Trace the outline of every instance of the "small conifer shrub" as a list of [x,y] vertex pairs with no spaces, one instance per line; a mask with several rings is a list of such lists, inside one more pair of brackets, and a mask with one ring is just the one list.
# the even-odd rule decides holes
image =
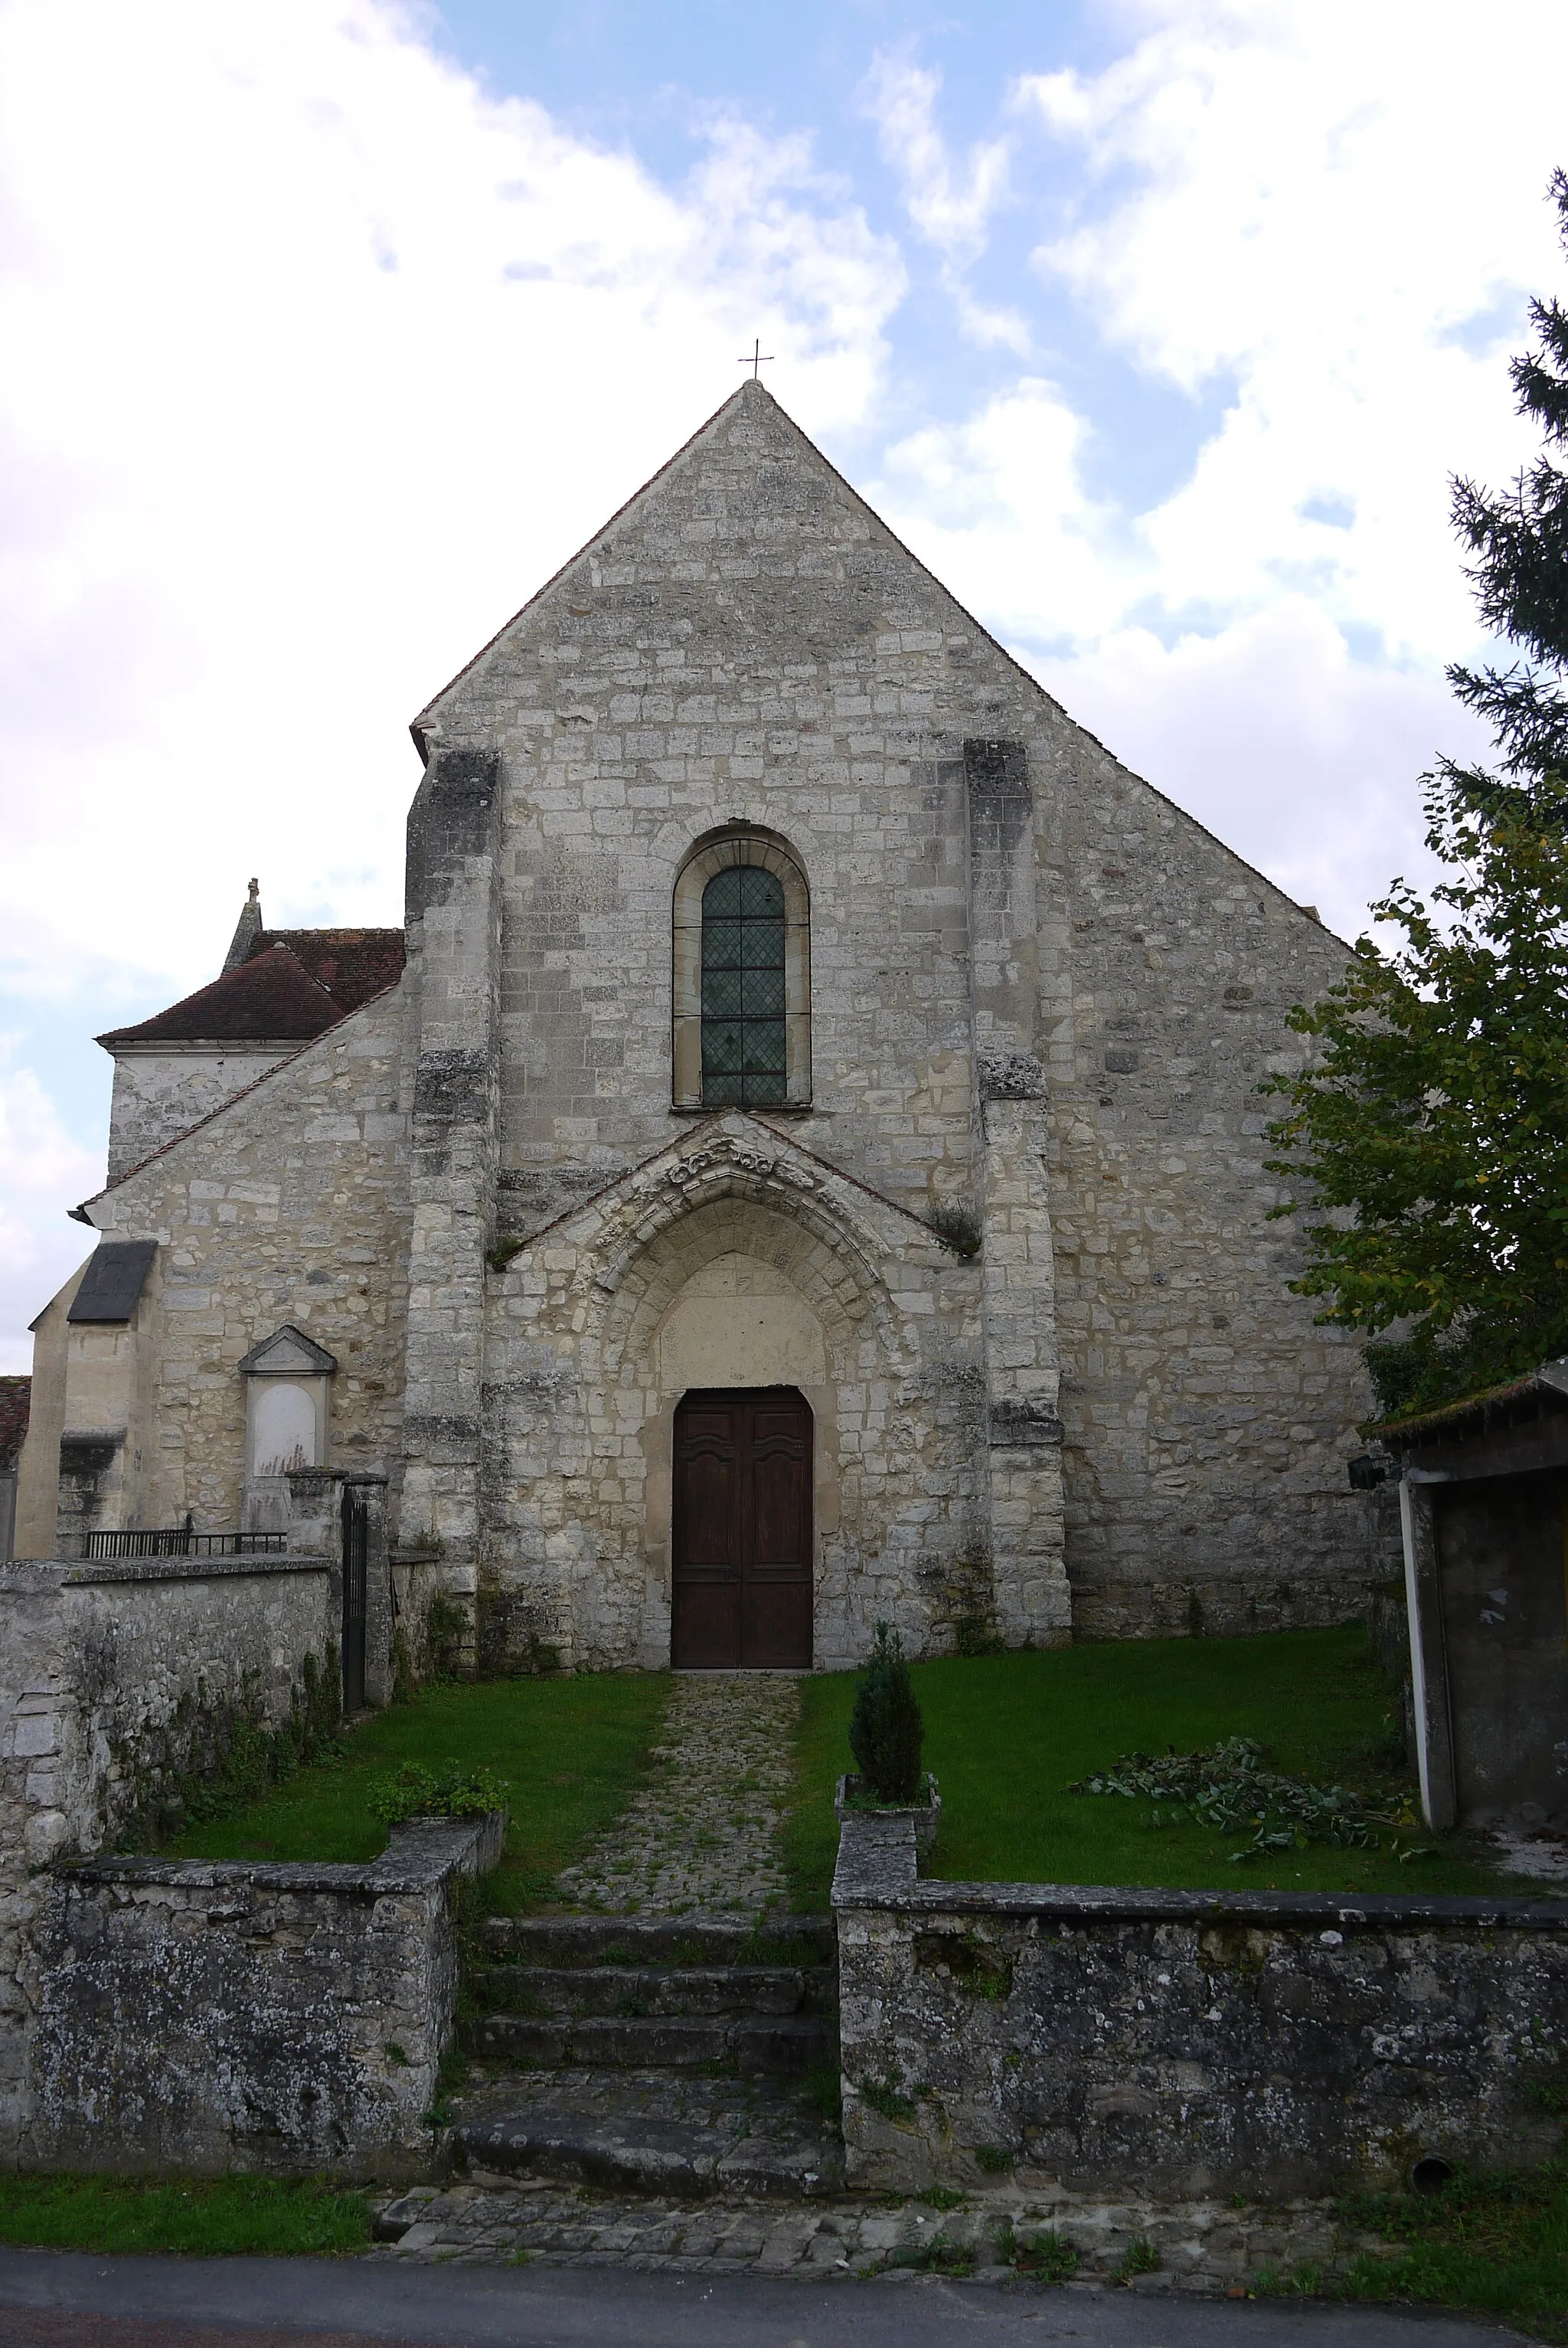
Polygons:
[[877,1622],[874,1647],[860,1680],[849,1727],[849,1742],[866,1792],[882,1803],[912,1803],[922,1789],[920,1765],[924,1725],[898,1636],[886,1622]]

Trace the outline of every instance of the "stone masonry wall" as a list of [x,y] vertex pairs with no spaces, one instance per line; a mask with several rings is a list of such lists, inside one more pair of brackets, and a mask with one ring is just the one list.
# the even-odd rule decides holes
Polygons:
[[36,1921],[50,1861],[108,1847],[148,1786],[147,1770],[179,1766],[183,1743],[199,1725],[190,1715],[255,1696],[274,1725],[285,1719],[308,1653],[323,1660],[341,1622],[341,1594],[329,1560],[298,1556],[77,1565],[17,1565],[0,1570],[0,2160],[13,2157],[30,2116],[31,2035],[41,1983]]
[[1353,1424],[1372,1408],[1353,1334],[1316,1325],[1314,1303],[1287,1292],[1304,1261],[1297,1224],[1267,1219],[1289,1187],[1263,1170],[1271,1104],[1259,1083],[1301,1066],[1305,1045],[1284,1026],[1285,1012],[1336,983],[1345,958],[1340,942],[1081,733],[1062,748],[1063,788],[1042,850],[1041,890],[1052,906],[1043,991],[1053,1030],[1049,1171],[1061,1357],[1068,1552],[1078,1636],[1237,1631],[1338,1621],[1359,1607],[1379,1570],[1368,1502],[1348,1488],[1347,1461],[1360,1447]]
[[1403,2187],[1419,2158],[1506,2168],[1554,2157],[1562,2140],[1562,2050],[1568,2016],[1568,1912],[1554,1901],[1365,1898],[918,1881],[908,1820],[848,1820],[835,1879],[847,2175],[861,2190],[975,2187],[1005,2168],[1018,2184],[1161,2199],[1324,2195],[1352,2185]]
[[90,1203],[95,1220],[109,1236],[159,1241],[154,1291],[138,1316],[138,1347],[153,1366],[147,1403],[133,1431],[127,1473],[137,1479],[139,1524],[178,1525],[190,1510],[200,1530],[237,1529],[245,1469],[245,1381],[235,1367],[242,1355],[285,1322],[298,1325],[337,1358],[329,1406],[329,1462],[341,1469],[399,1474],[408,1242],[407,1124],[400,1096],[401,996],[393,991],[345,1019],[207,1124],[172,1144],[127,1180]]
[[855,1186],[761,1122],[735,1113],[683,1134],[671,1149],[522,1248],[496,1280],[487,1348],[486,1457],[490,1579],[507,1609],[518,1661],[542,1644],[572,1663],[664,1665],[670,1643],[670,1460],[673,1406],[689,1384],[794,1385],[814,1414],[816,1661],[844,1668],[865,1652],[878,1618],[895,1622],[916,1653],[950,1651],[958,1621],[974,1616],[989,1628],[1003,1610],[983,1509],[986,1421],[977,1271],[920,1222]]
[[108,1159],[108,1180],[113,1183],[293,1054],[297,1045],[248,1045],[236,1043],[228,1045],[122,1047],[116,1052]]
[[[1268,1224],[1258,1078],[1295,1051],[1281,1014],[1334,981],[1346,951],[1298,908],[1106,754],[1005,656],[818,457],[761,387],[748,386],[434,704],[420,723],[431,756],[497,759],[501,915],[498,1227],[526,1237],[660,1150],[671,1135],[671,898],[692,849],[728,827],[755,827],[789,845],[810,885],[814,1087],[811,1111],[767,1113],[817,1155],[921,1216],[939,1204],[1008,1209],[991,1234],[1037,1287],[1031,1360],[1019,1362],[1013,1332],[990,1354],[1038,1417],[1054,1406],[1060,1357],[1065,1456],[1007,1445],[988,1465],[1022,1573],[1032,1570],[1029,1526],[1051,1518],[1057,1458],[1065,1457],[1067,1556],[1079,1629],[1091,1635],[1336,1618],[1362,1605],[1368,1576],[1361,1509],[1344,1476],[1366,1400],[1354,1352],[1289,1293],[1291,1229]],[[970,801],[993,767],[1006,787],[988,798],[983,838]],[[983,1099],[1008,1105],[989,1131]]]
[[458,1971],[450,1893],[454,1877],[495,1865],[500,1855],[501,1814],[479,1822],[421,1820],[394,1830],[386,1855],[368,1867],[101,1860],[55,1872],[40,1929],[43,1985],[35,2045],[36,2104],[24,2151],[30,2166],[116,2173],[261,2171],[383,2178],[426,2174],[433,2144],[424,2116],[436,2093],[441,2055],[451,2032]]

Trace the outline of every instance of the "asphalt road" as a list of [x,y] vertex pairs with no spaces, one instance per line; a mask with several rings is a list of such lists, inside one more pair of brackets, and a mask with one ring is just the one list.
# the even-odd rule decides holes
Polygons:
[[1225,2302],[1146,2298],[1132,2292],[967,2285],[929,2277],[863,2284],[803,2283],[743,2275],[720,2280],[588,2269],[405,2266],[388,2261],[95,2257],[78,2253],[0,2249],[0,2343],[6,2348],[1041,2348],[1044,2342],[1074,2342],[1081,2348],[1496,2348],[1519,2335],[1450,2315],[1278,2302]]

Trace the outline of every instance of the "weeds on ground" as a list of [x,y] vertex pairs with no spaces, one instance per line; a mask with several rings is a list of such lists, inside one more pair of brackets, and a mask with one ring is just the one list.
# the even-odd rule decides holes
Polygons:
[[1401,2246],[1390,2256],[1363,2251],[1337,2283],[1318,2286],[1323,2294],[1358,2301],[1409,2300],[1478,2310],[1524,2322],[1543,2338],[1568,2342],[1568,2163],[1556,2163],[1532,2171],[1481,2174],[1460,2167],[1450,2181],[1433,2194],[1351,2195],[1337,2206],[1341,2221]]
[[956,2279],[963,2279],[971,2275],[979,2260],[974,2246],[953,2242],[939,2233],[930,2240],[894,2253],[893,2263]]
[[1048,2284],[1064,2282],[1075,2273],[1080,2260],[1076,2248],[1054,2229],[1040,2230],[1027,2237],[1020,2237],[1010,2218],[998,2224],[993,2236],[999,2261]]
[[1153,2241],[1147,2236],[1136,2236],[1130,2241],[1112,2272],[1118,2280],[1126,2281],[1137,2276],[1156,2271],[1161,2264],[1160,2253]]
[[800,2087],[804,2100],[835,2131],[842,2131],[842,2080],[837,2060],[812,2067],[801,2075]]
[[296,2255],[347,2254],[361,2251],[371,2240],[371,2215],[365,2194],[336,2188],[322,2179],[292,2180],[233,2176],[212,2179],[179,2178],[154,2181],[76,2176],[0,2176],[0,2240],[9,2244],[80,2250],[103,2254],[131,2252]]
[[[1237,1735],[1197,1750],[1157,1757],[1135,1751],[1102,1771],[1079,1779],[1067,1787],[1069,1794],[1146,1798],[1153,1804],[1155,1828],[1173,1818],[1190,1820],[1226,1837],[1251,1828],[1248,1842],[1227,1855],[1233,1865],[1261,1855],[1321,1845],[1341,1850],[1374,1849],[1383,1830],[1419,1828],[1409,1793],[1380,1806],[1340,1785],[1323,1785],[1264,1767],[1266,1748],[1255,1738]],[[1435,1848],[1411,1844],[1399,1851],[1400,1859],[1436,1855]]]

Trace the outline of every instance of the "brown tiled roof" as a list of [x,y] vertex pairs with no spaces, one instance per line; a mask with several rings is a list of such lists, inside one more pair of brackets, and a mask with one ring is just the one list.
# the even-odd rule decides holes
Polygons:
[[316,929],[260,932],[247,959],[212,983],[144,1022],[104,1034],[96,1040],[109,1050],[127,1044],[191,1041],[309,1041],[397,981],[405,963],[405,932],[396,929]]
[[161,1013],[139,1024],[108,1033],[96,1039],[108,1050],[132,1043],[268,1040],[305,1042],[323,1033],[343,1016],[343,1008],[286,945],[261,953]]
[[323,929],[261,930],[248,959],[252,960],[277,944],[286,945],[313,978],[327,990],[345,1014],[397,982],[405,964],[405,934],[402,929]]
[[0,1470],[10,1468],[19,1454],[28,1424],[31,1379],[26,1375],[0,1375]]

